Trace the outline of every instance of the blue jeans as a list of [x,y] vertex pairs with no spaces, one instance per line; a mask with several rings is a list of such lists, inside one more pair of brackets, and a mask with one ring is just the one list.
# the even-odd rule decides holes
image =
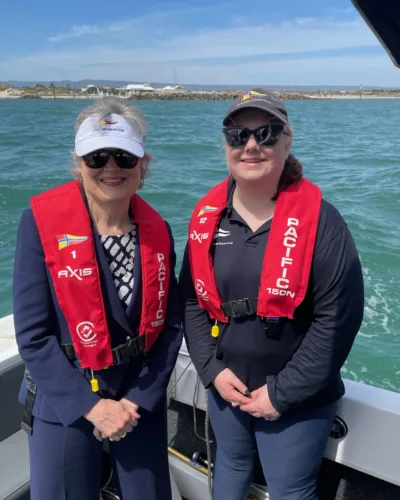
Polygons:
[[214,467],[213,500],[244,500],[252,480],[254,463],[258,452],[271,500],[317,500],[317,476],[337,408],[337,403],[313,410],[292,412],[273,421],[253,417],[223,400],[215,388],[208,391],[210,421],[215,435],[217,447]]

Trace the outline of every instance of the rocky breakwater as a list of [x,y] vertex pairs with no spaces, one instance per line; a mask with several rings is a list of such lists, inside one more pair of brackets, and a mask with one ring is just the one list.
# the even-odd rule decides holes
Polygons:
[[18,99],[42,99],[42,97],[36,94],[26,94],[19,96]]
[[[168,91],[155,91],[137,92],[129,97],[130,100],[235,100],[240,94],[244,92],[243,90],[225,90],[223,91],[216,91],[212,92],[206,91],[182,91],[176,92]],[[286,100],[309,100],[311,98],[304,94],[291,92],[290,93],[280,92],[275,92],[275,94]]]

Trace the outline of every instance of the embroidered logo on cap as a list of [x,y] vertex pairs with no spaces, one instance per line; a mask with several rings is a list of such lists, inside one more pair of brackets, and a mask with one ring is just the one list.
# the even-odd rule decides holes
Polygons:
[[107,125],[112,125],[117,124],[117,121],[113,121],[108,119],[105,119],[100,121],[100,123],[104,128]]
[[241,102],[246,102],[244,101],[255,99],[266,96],[266,94],[262,93],[252,90],[253,91],[248,91],[240,95]]
[[[100,125],[100,129],[103,131],[110,131],[125,132],[124,126],[120,125],[118,120],[112,120],[110,115],[107,115],[106,117],[102,119],[99,123]],[[95,124],[95,128],[96,130],[96,126]]]

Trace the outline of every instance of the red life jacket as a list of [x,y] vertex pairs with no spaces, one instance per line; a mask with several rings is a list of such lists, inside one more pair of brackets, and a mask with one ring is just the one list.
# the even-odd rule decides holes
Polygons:
[[[303,300],[307,290],[317,230],[322,194],[320,188],[303,178],[298,184],[292,185],[280,193],[277,201],[262,267],[257,306],[257,315],[264,318],[286,317],[292,319],[296,308]],[[227,202],[229,177],[213,188],[200,200],[196,206],[189,224],[189,251],[192,275],[199,303],[209,313],[210,317],[221,322],[229,321],[221,309],[222,302],[216,284],[212,259],[210,255],[211,244]]]
[[[67,322],[75,350],[83,368],[99,370],[114,364],[113,359],[111,341],[102,294],[98,265],[96,259],[94,237],[88,212],[81,191],[80,182],[74,181],[45,192],[32,198],[31,205],[44,251],[46,263],[51,275],[58,302]],[[149,350],[163,329],[166,314],[170,273],[170,239],[166,224],[158,213],[136,194],[131,199],[131,207],[135,222],[138,227],[140,242],[143,297],[139,335],[145,335],[145,349]]]

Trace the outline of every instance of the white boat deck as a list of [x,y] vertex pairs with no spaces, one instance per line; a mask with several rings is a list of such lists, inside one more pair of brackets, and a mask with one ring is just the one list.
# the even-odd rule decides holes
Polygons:
[[13,320],[13,316],[10,315],[0,319],[0,362],[17,354],[18,354],[18,350],[15,339],[15,333]]

